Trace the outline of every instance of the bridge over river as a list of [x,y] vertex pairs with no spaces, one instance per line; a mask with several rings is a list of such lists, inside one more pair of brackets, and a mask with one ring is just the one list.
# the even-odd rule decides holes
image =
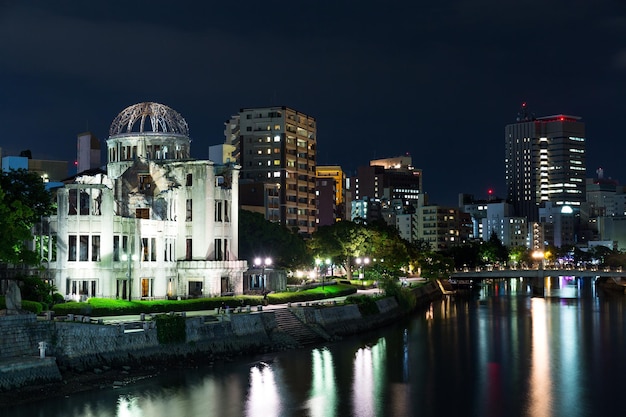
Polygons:
[[492,267],[479,267],[474,269],[466,268],[452,272],[449,277],[451,281],[455,281],[460,285],[472,285],[480,282],[486,279],[519,278],[525,278],[530,280],[534,294],[539,295],[543,294],[550,277],[559,277],[590,278],[595,282],[610,283],[613,287],[622,288],[626,291],[626,274],[621,267],[615,268],[564,268],[558,267],[514,268]]

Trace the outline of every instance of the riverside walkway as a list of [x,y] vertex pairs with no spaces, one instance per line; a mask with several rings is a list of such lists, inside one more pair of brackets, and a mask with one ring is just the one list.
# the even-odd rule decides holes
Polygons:
[[[126,322],[137,322],[141,321],[141,314],[128,314],[130,315],[108,316],[94,316],[90,319],[96,321],[101,320],[103,324],[114,324]],[[227,316],[223,310],[218,312],[216,308],[209,310],[185,311],[186,317],[203,316],[213,316],[219,318]],[[289,307],[288,303],[282,304],[269,304],[258,310],[256,306],[251,306],[249,313],[258,313],[270,311],[278,309],[285,309]],[[346,300],[346,296],[337,297],[303,303],[292,303],[292,305],[305,304],[342,302]],[[380,291],[377,287],[372,289],[358,289],[356,295],[369,295],[371,296],[380,294]],[[238,311],[247,312],[245,306],[239,310],[240,306],[232,306],[229,310],[229,314],[239,314]],[[419,281],[419,279],[412,279],[415,281]]]

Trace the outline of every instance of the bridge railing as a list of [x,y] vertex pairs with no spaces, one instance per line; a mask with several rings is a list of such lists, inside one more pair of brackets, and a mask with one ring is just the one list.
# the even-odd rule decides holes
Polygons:
[[599,267],[596,265],[581,266],[583,267],[568,265],[545,265],[540,268],[540,265],[524,266],[513,266],[491,265],[486,265],[484,266],[478,266],[474,268],[465,267],[459,268],[455,268],[454,272],[460,273],[465,272],[482,272],[499,271],[522,270],[558,270],[581,271],[588,271],[617,272],[623,272],[622,266],[612,268],[610,267]]

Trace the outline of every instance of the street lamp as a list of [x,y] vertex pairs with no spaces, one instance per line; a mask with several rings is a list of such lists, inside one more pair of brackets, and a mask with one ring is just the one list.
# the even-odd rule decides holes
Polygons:
[[315,261],[316,269],[317,279],[319,279],[321,274],[321,267],[322,261],[320,258],[316,258]]
[[272,262],[272,260],[269,256],[264,259],[260,258],[262,257],[258,257],[254,259],[254,265],[258,268],[260,265],[262,268],[262,272],[261,276],[262,284],[262,292],[265,293],[266,282],[265,273],[265,268],[271,266]]
[[132,262],[137,260],[137,256],[138,255],[134,254],[130,256],[126,253],[122,253],[121,260],[125,262],[127,261],[127,267],[128,267],[127,271],[126,276],[128,280],[128,300],[132,302]]
[[544,256],[544,252],[540,250],[535,250],[532,254],[532,258],[538,262],[538,269],[543,269]]
[[359,279],[363,280],[364,278],[364,268],[368,263],[369,265],[370,260],[368,257],[360,258],[362,257],[358,257],[354,260],[358,266],[359,270]]

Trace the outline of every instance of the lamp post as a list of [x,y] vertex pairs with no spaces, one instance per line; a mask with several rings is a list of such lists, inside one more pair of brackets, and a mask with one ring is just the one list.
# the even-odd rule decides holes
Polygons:
[[269,256],[264,259],[260,258],[262,257],[258,257],[254,259],[254,265],[258,268],[260,265],[262,269],[261,279],[262,281],[262,292],[265,293],[266,283],[265,272],[265,268],[271,266],[272,262],[272,260]]
[[368,263],[369,265],[370,260],[368,257],[360,258],[362,257],[356,257],[355,261],[359,268],[359,279],[362,280],[364,279],[364,268]]
[[316,269],[317,279],[319,279],[321,274],[321,267],[322,261],[320,258],[316,258],[315,261]]
[[544,252],[539,250],[535,250],[532,254],[532,258],[538,261],[538,269],[543,270],[544,254]]
[[133,254],[134,255],[130,255],[126,253],[124,253],[121,257],[122,261],[127,261],[127,271],[126,275],[128,280],[128,300],[132,302],[132,262],[137,260],[137,255]]

